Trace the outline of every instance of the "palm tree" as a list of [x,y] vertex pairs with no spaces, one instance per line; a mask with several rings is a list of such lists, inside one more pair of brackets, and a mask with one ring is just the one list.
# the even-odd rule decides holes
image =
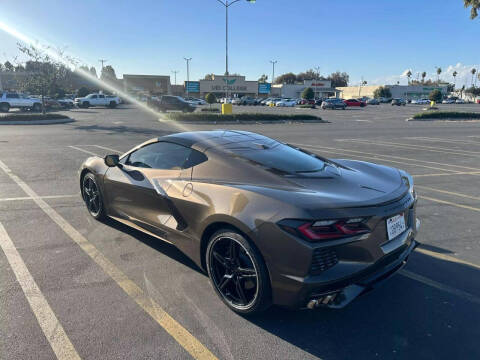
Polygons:
[[410,85],[410,78],[412,74],[412,73],[409,69],[407,73],[406,74],[406,75],[408,79],[408,85]]
[[439,77],[442,72],[442,69],[439,67],[438,66],[436,73],[437,71],[437,87],[439,84]]
[[422,72],[421,76],[422,78],[422,83],[426,82],[425,81],[425,78],[427,74],[426,72]]
[[471,6],[471,11],[470,18],[473,19],[477,17],[478,15],[478,11],[480,8],[480,1],[478,0],[464,0],[464,5],[466,8]]
[[473,67],[471,71],[472,77],[472,87],[476,86],[474,84],[474,79],[476,71],[475,67],[474,69]]
[[456,81],[456,76],[458,75],[457,71],[454,71],[452,74],[452,75],[454,79],[454,89],[455,91]]

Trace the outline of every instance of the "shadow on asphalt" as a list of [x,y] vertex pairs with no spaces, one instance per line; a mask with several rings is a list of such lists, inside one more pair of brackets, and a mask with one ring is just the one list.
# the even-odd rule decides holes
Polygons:
[[146,135],[153,135],[156,137],[162,136],[170,134],[175,131],[166,131],[155,129],[143,128],[139,127],[119,126],[114,126],[92,125],[72,125],[73,130],[77,130],[91,132],[107,132],[111,134],[119,134],[132,133]]

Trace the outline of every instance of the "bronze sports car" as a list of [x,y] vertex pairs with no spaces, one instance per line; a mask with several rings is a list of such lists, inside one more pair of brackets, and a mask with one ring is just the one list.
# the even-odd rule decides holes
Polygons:
[[297,308],[343,307],[361,294],[371,289],[401,268],[418,243],[414,239],[420,224],[415,214],[416,198],[412,177],[402,170],[360,161],[348,160],[330,160],[296,147],[255,133],[243,131],[219,130],[179,133],[150,140],[121,155],[108,155],[104,158],[92,157],[86,160],[80,170],[81,193],[90,214],[97,219],[108,216],[157,238],[174,244],[208,274],[215,291],[225,304],[238,313],[248,314],[260,311],[273,304]]

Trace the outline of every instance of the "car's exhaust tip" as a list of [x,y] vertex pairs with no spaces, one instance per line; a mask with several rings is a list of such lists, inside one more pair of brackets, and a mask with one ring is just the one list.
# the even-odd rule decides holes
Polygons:
[[332,293],[334,294],[329,294],[315,299],[311,299],[308,303],[307,306],[308,309],[313,309],[317,308],[321,306],[327,306],[333,302],[338,293]]

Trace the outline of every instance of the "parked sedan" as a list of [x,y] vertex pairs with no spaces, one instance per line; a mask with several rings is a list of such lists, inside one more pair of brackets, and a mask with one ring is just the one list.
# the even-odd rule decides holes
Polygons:
[[465,100],[459,98],[460,99],[458,99],[454,102],[457,104],[465,104],[466,103]]
[[345,102],[340,99],[334,98],[336,99],[326,99],[322,102],[321,107],[323,109],[340,109],[345,110],[346,106]]
[[280,107],[293,107],[296,105],[297,101],[294,99],[283,99],[277,102],[276,102],[275,106]]
[[205,100],[191,97],[183,99],[192,105],[196,105],[194,106],[201,105],[205,105],[207,104]]
[[252,97],[245,96],[241,98],[240,99],[239,105],[250,105],[250,106],[258,104],[257,103],[257,99],[256,99]]
[[360,100],[356,99],[347,99],[349,100],[344,100],[344,102],[347,106],[352,107],[365,107],[367,104],[364,102]]
[[332,160],[261,135],[245,131],[220,130],[180,133],[152,139],[121,155],[91,156],[81,166],[79,180],[81,194],[90,215],[98,220],[108,217],[174,245],[208,275],[215,293],[230,309],[241,314],[258,313],[273,304],[297,308],[342,308],[401,269],[418,243],[415,239],[420,223],[416,216],[417,199],[412,176],[398,169],[357,160]]
[[367,104],[370,105],[380,105],[380,101],[377,99],[373,98],[368,100],[367,99]]
[[455,103],[455,100],[450,98],[446,98],[448,99],[444,99],[442,102],[442,104],[451,104]]
[[405,100],[400,98],[396,98],[392,99],[391,105],[393,106],[397,105],[395,106],[405,106],[406,104]]

